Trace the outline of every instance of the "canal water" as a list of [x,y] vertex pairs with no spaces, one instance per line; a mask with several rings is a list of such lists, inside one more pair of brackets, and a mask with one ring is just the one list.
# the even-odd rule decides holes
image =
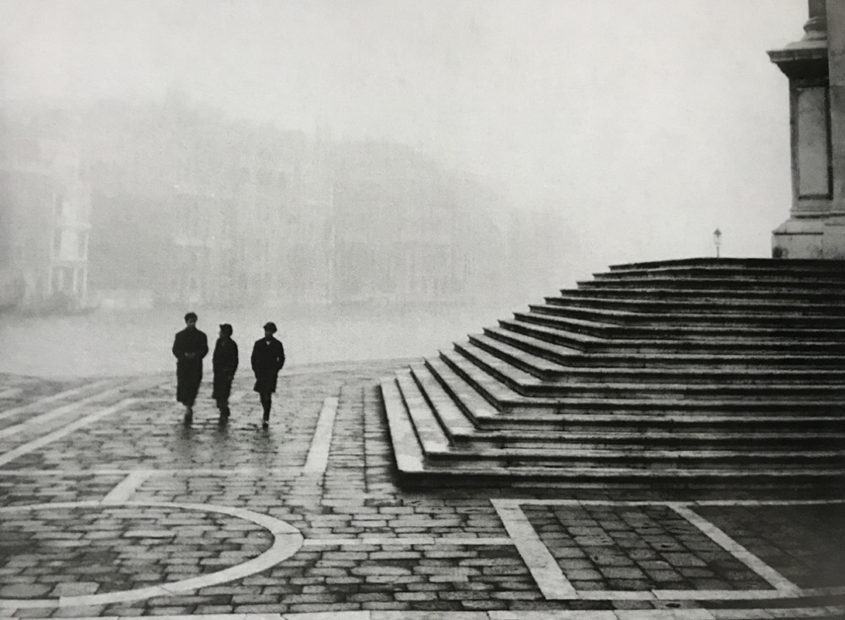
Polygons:
[[[455,308],[400,310],[379,309],[274,311],[265,309],[215,310],[198,308],[199,326],[208,336],[212,349],[220,322],[232,323],[241,354],[242,366],[247,366],[252,343],[263,335],[262,324],[272,319],[279,328],[278,337],[284,342],[290,368],[308,364],[344,361],[430,356],[486,326],[495,324],[497,318],[509,318],[511,310]],[[0,315],[0,372],[45,377],[75,377],[129,375],[172,370],[176,364],[170,351],[174,334],[183,327],[182,312],[174,310],[112,311],[99,310],[88,314],[75,316],[23,316],[11,314]]]

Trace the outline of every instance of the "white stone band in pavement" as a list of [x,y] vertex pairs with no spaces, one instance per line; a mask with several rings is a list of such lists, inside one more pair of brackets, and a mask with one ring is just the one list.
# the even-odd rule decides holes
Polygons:
[[577,598],[577,594],[571,583],[566,579],[559,565],[540,538],[518,504],[491,499],[494,506],[504,526],[542,593],[547,600],[567,599]]
[[302,470],[304,474],[324,474],[327,468],[330,448],[336,414],[339,401],[338,397],[328,397],[323,402],[307,457]]
[[778,590],[788,596],[797,594],[801,590],[798,586],[787,579],[773,568],[729,536],[715,525],[702,517],[686,506],[671,503],[670,507],[712,540]]
[[0,420],[5,419],[14,415],[24,412],[38,409],[53,402],[67,398],[73,397],[83,392],[93,389],[98,389],[113,382],[110,380],[102,380],[94,383],[80,386],[60,392],[47,397],[42,398],[33,402],[11,408],[0,412]]
[[47,412],[28,418],[23,422],[0,430],[0,439],[10,436],[29,429],[37,428],[46,422],[73,412],[85,406],[94,402],[118,395],[123,391],[123,387],[114,387],[114,388],[90,395]]
[[841,504],[845,503],[845,498],[813,499],[797,499],[793,500],[783,499],[764,500],[760,499],[733,499],[695,500],[686,501],[668,500],[592,500],[566,499],[509,498],[494,500],[508,504],[550,506],[667,506],[675,505],[686,506],[789,506]]
[[[153,470],[152,475],[161,477],[196,476],[208,476],[235,477],[250,476],[263,477],[269,475],[280,477],[287,476],[293,478],[297,477],[301,472],[301,467],[295,466],[288,467],[245,467],[227,469],[222,467],[216,468],[171,469],[165,468]],[[133,468],[91,468],[81,469],[63,468],[61,469],[14,469],[0,470],[0,477],[27,477],[31,476],[58,477],[91,476],[101,475],[118,476],[126,476],[140,470]]]
[[403,546],[422,545],[450,545],[483,546],[491,545],[496,546],[510,546],[515,543],[511,538],[499,537],[458,537],[428,536],[399,537],[377,536],[362,536],[358,538],[332,538],[304,539],[303,546],[350,546],[373,545],[399,545]]
[[686,502],[675,502],[680,505],[697,506],[790,506],[813,505],[845,504],[845,499],[833,499],[821,499],[811,500],[807,499],[787,500],[781,500],[777,499],[773,500],[737,499],[701,500]]
[[[120,506],[143,508],[148,507],[161,507],[204,512],[215,512],[252,522],[268,530],[273,537],[273,544],[261,554],[243,563],[212,573],[179,581],[141,588],[99,594],[66,596],[48,599],[0,599],[0,610],[51,607],[81,607],[125,602],[194,591],[204,587],[230,582],[265,570],[292,556],[302,545],[303,539],[298,529],[283,521],[245,509],[207,504],[155,502],[124,502],[108,504],[107,507]],[[73,508],[103,508],[104,504],[94,501],[34,504],[19,506],[0,507],[0,515],[11,512]]]
[[31,441],[0,455],[0,466],[6,465],[21,456],[32,452],[104,417],[129,406],[139,401],[139,399],[133,398],[127,398],[111,406],[77,420],[55,431]]
[[120,504],[128,501],[137,490],[154,472],[151,470],[138,470],[130,473],[107,494],[101,501],[102,504]]

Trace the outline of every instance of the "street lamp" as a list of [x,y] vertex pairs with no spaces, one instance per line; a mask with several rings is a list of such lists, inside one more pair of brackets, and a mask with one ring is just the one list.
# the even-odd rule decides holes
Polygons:
[[720,258],[720,253],[721,239],[722,235],[721,231],[717,228],[713,233],[714,243],[716,251],[716,258]]

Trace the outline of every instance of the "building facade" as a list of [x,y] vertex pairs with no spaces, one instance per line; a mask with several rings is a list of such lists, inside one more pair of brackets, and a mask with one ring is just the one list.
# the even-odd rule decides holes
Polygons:
[[839,1],[809,0],[809,18],[804,27],[805,37],[781,49],[769,52],[770,57],[789,79],[791,142],[792,200],[789,219],[773,232],[772,248],[773,256],[783,258],[845,258],[845,3]]
[[0,225],[3,229],[0,244],[0,305],[37,312],[58,311],[80,311],[89,307],[88,266],[89,241],[91,232],[91,196],[89,174],[77,141],[65,133],[66,129],[55,125],[43,127],[33,125],[8,129],[0,163]]
[[[323,132],[313,136],[233,121],[212,110],[190,107],[177,97],[158,104],[103,103],[78,112],[77,158],[51,156],[50,164],[23,165],[26,148],[16,148],[15,182],[3,183],[2,191],[18,195],[15,204],[37,203],[45,208],[0,211],[0,225],[12,231],[13,247],[0,247],[6,263],[44,266],[25,277],[28,289],[45,298],[60,292],[104,308],[123,309],[173,305],[181,307],[281,307],[364,304],[400,306],[482,304],[501,300],[501,289],[532,281],[537,275],[521,253],[549,245],[541,239],[554,234],[545,223],[538,232],[527,216],[507,215],[503,199],[481,180],[452,173],[410,148],[390,142],[333,141]],[[33,220],[9,224],[10,216]]]

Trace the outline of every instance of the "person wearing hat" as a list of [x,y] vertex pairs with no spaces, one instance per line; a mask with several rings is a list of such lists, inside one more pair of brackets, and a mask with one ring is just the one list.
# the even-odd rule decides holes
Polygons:
[[276,325],[272,322],[267,322],[263,327],[265,333],[264,337],[255,342],[251,357],[251,365],[256,378],[254,389],[259,394],[263,410],[263,427],[268,427],[272,395],[276,389],[278,372],[282,369],[285,362],[285,354],[282,342],[276,339],[273,335],[277,330]]
[[232,382],[239,363],[237,343],[232,339],[233,329],[230,324],[225,323],[219,325],[219,337],[216,343],[212,359],[214,376],[213,381],[213,391],[212,396],[215,400],[220,414],[219,422],[224,425],[228,420],[230,412],[228,401],[230,396]]
[[189,312],[183,316],[187,327],[175,335],[172,351],[177,360],[177,400],[185,406],[184,422],[190,423],[192,419],[194,402],[202,379],[202,361],[208,352],[207,338],[205,333],[196,328],[198,317],[194,312]]

